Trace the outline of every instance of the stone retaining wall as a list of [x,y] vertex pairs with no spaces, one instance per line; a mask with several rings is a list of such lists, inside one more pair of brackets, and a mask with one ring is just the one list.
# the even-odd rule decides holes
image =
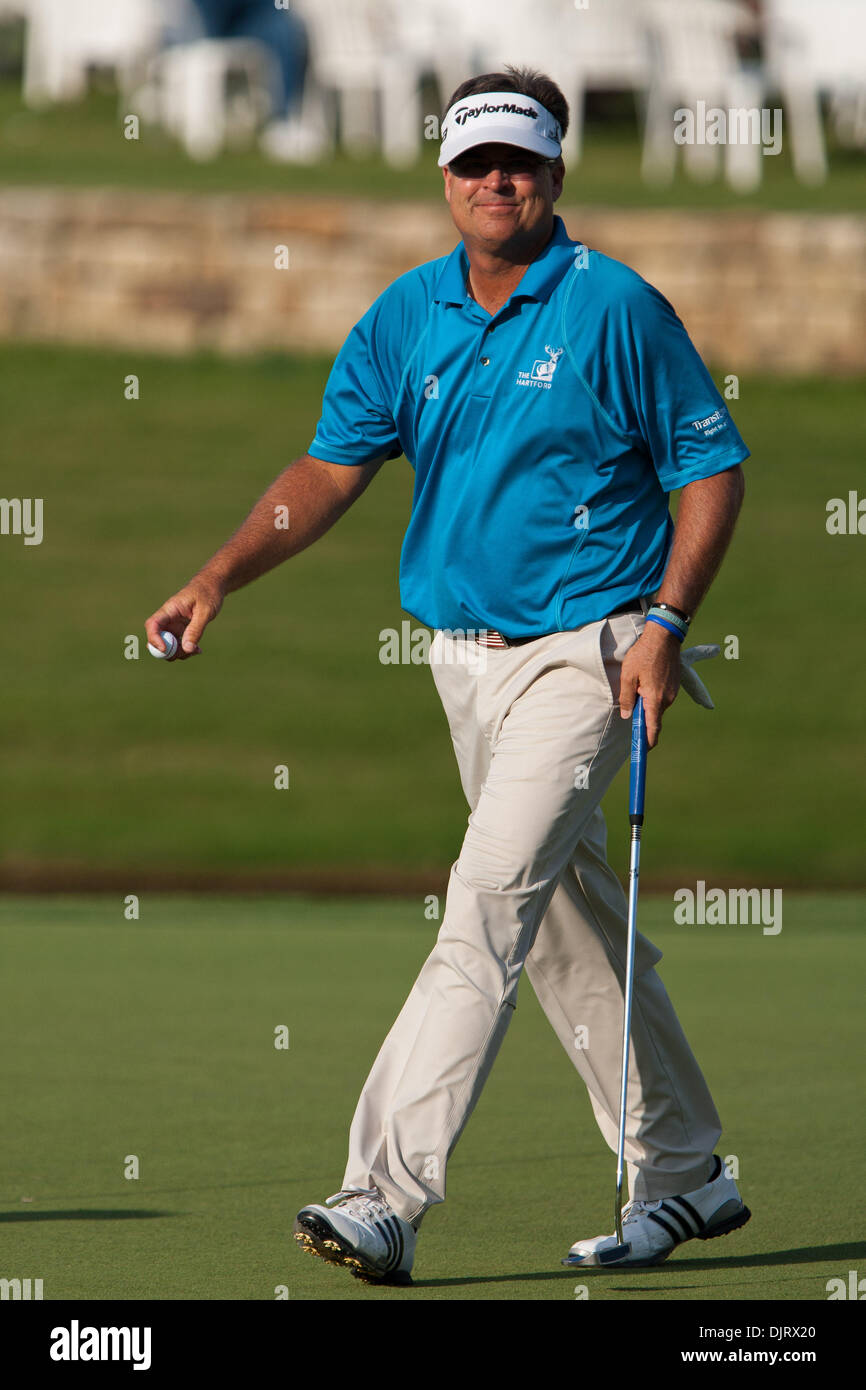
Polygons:
[[[3,338],[106,345],[174,352],[203,348],[229,354],[264,350],[337,351],[347,331],[391,279],[420,262],[445,254],[457,241],[445,204],[370,202],[341,198],[156,193],[115,189],[12,188],[0,191],[0,334]],[[572,236],[632,265],[669,297],[704,357],[725,372],[848,373],[866,370],[866,216],[610,209],[557,205]],[[275,247],[288,247],[289,269],[275,269]]]

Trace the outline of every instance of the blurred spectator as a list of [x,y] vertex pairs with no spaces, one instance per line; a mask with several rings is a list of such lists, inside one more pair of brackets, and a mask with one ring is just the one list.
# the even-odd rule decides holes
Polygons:
[[273,54],[280,77],[280,87],[274,94],[274,118],[286,118],[300,106],[308,57],[308,48],[305,28],[301,20],[289,10],[277,9],[272,0],[193,0],[202,22],[205,36],[209,38],[254,38],[266,45]]
[[309,60],[309,46],[304,22],[289,9],[277,8],[273,0],[193,0],[207,38],[253,38],[267,46],[273,55],[278,82],[273,98],[271,121],[262,134],[261,140],[264,151],[276,159],[307,161],[321,156],[323,137],[299,119]]

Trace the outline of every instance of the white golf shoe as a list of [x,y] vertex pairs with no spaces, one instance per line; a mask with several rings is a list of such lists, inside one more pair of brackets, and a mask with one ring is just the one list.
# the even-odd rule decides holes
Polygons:
[[410,1285],[416,1242],[416,1228],[395,1213],[377,1190],[366,1191],[342,1191],[327,1199],[325,1205],[310,1205],[299,1211],[294,1224],[294,1237],[303,1250],[337,1265],[349,1267],[355,1277],[367,1283]]
[[713,1174],[706,1185],[692,1192],[655,1201],[639,1200],[629,1202],[623,1212],[623,1244],[619,1244],[615,1234],[577,1241],[563,1260],[563,1265],[591,1268],[643,1268],[662,1263],[679,1244],[691,1239],[707,1240],[724,1235],[743,1226],[752,1215],[742,1201],[735,1183],[728,1175],[720,1158],[715,1154]]

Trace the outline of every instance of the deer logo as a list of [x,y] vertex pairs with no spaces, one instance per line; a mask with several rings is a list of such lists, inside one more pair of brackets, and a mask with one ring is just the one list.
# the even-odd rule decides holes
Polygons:
[[563,353],[563,348],[553,348],[546,344],[545,351],[548,356],[548,361],[538,360],[534,362],[531,374],[532,379],[548,383],[551,382],[559,360]]

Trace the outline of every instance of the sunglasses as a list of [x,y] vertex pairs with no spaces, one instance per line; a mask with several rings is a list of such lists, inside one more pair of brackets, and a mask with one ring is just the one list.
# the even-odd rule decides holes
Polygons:
[[529,152],[518,152],[511,156],[500,158],[472,153],[456,157],[448,166],[452,174],[461,179],[474,179],[486,177],[492,169],[500,170],[509,177],[534,177],[544,168],[558,163],[557,158],[541,158]]

